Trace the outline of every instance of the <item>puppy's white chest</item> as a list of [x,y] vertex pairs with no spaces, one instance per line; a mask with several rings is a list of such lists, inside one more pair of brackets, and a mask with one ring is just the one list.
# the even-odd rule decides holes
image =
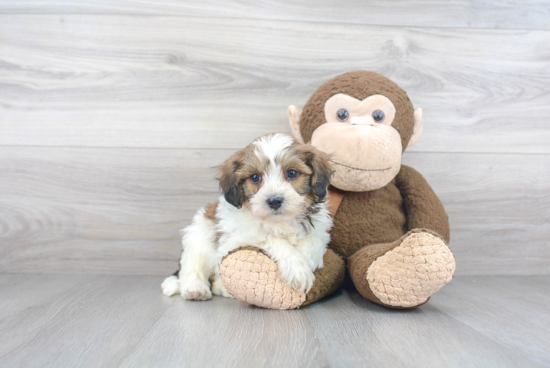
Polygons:
[[275,225],[258,222],[251,222],[235,228],[231,231],[222,235],[220,238],[220,247],[227,243],[236,246],[256,245],[257,246],[270,241],[276,238],[284,239],[291,244],[296,244],[301,235],[299,230],[286,224],[279,224]]

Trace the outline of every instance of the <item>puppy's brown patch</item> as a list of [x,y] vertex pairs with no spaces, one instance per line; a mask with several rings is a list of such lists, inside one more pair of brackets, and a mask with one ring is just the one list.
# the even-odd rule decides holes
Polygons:
[[[219,220],[216,215],[216,211],[219,202],[215,202],[217,203],[208,204],[205,208],[205,210],[204,217],[212,221],[216,224],[218,224]],[[219,241],[221,234],[222,233],[216,232],[216,235],[214,241],[216,248],[218,247]]]
[[307,165],[307,150],[304,150],[304,146],[295,144],[287,149],[279,158],[279,162],[282,168],[281,176],[285,177],[285,173],[290,169],[294,169],[298,171],[299,175],[296,179],[290,180],[285,178],[294,188],[298,194],[304,195],[310,192],[312,188],[311,183],[311,176],[313,172],[310,166]]
[[[269,164],[269,160],[266,158],[262,158],[255,154],[253,145],[249,145],[245,150],[241,160],[239,168],[236,172],[237,181],[241,187],[241,190],[243,194],[243,205],[250,209],[249,201],[261,188],[264,182],[263,177]],[[262,180],[256,184],[252,182],[250,178],[254,174],[262,175]]]
[[218,223],[219,220],[217,219],[216,215],[216,211],[218,204],[218,202],[215,203],[209,204],[208,204],[205,209],[205,213],[204,216],[208,219],[212,220],[214,223]]
[[[329,164],[330,156],[310,145],[305,145],[297,143],[291,146],[280,158],[280,162],[283,168],[283,173],[292,168],[296,169],[300,173],[299,177],[293,180],[288,180],[298,193],[302,195],[307,194],[312,203],[318,203],[324,201],[329,182],[332,175],[333,171]],[[320,186],[324,187],[325,194],[319,193],[323,191]]]

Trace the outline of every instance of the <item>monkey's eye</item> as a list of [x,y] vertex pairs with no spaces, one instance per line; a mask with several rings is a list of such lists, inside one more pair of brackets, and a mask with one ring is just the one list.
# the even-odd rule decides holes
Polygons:
[[286,179],[289,180],[294,180],[298,178],[299,174],[299,173],[297,170],[293,169],[289,169],[285,174]]
[[343,122],[347,121],[349,117],[349,112],[345,109],[339,109],[337,112],[337,116],[338,120],[342,121]]
[[372,114],[372,116],[375,122],[380,123],[384,120],[385,116],[384,112],[380,110],[375,110]]
[[250,179],[253,184],[259,184],[261,182],[262,178],[259,174],[255,173],[250,176]]

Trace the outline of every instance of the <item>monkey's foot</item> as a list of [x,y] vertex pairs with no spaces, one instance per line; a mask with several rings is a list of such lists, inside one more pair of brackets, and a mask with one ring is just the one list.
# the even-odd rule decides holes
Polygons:
[[395,308],[412,308],[426,303],[433,294],[451,281],[455,270],[455,259],[447,244],[439,235],[425,230],[413,230],[397,241],[390,244],[379,244],[363,248],[349,259],[350,274],[359,292],[368,299],[383,305]]
[[281,278],[277,264],[258,248],[252,247],[242,247],[227,255],[222,261],[220,268],[220,273],[223,284],[232,296],[243,302],[260,307],[272,309],[294,309],[305,306],[314,302],[336,290],[342,282],[345,274],[345,263],[340,257],[329,249],[324,258],[325,267],[314,272],[316,278],[312,288],[308,293],[300,292],[287,285]]

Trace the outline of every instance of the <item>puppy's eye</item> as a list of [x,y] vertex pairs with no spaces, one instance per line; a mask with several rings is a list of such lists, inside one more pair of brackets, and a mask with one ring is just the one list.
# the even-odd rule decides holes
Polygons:
[[261,182],[262,178],[260,175],[255,173],[250,176],[250,179],[253,184],[259,184]]
[[339,109],[337,112],[337,117],[339,121],[344,122],[348,120],[349,116],[349,112],[345,109]]
[[373,119],[375,122],[380,123],[384,120],[385,116],[384,112],[380,110],[375,110],[372,114]]
[[285,177],[289,180],[293,180],[297,178],[298,178],[299,174],[300,173],[296,170],[294,169],[290,169],[285,173]]

